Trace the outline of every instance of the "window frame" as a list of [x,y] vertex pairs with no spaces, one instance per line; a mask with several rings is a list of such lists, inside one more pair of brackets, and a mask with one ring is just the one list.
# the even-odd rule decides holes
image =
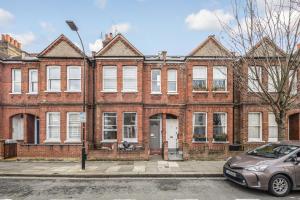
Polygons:
[[[178,82],[177,69],[168,69],[167,72],[167,84],[168,82],[167,87],[167,93],[170,94],[178,94],[178,84],[177,86]],[[176,89],[174,91],[170,91],[169,86],[169,82],[175,82]],[[169,77],[170,79],[169,75],[169,71],[170,72],[173,71],[175,72],[175,80],[170,80]]]
[[[161,69],[151,69],[151,94],[161,94]],[[156,82],[157,84],[159,82],[159,91],[153,91],[153,81],[154,83],[153,76],[153,72],[155,71],[159,71],[159,77],[160,75],[159,81],[157,79]]]
[[290,74],[294,73],[294,70],[290,70],[289,73],[289,84],[291,88],[292,86],[290,93],[290,94],[295,95],[298,93],[298,71],[296,71],[294,76],[294,80],[291,79],[293,78]]
[[81,133],[81,128],[82,130],[81,124],[83,123],[79,122],[80,126],[80,137],[76,139],[72,138],[70,138],[70,128],[69,130],[70,124],[70,114],[78,114],[80,118],[80,112],[67,112],[67,138],[65,142],[76,142],[80,143],[81,141],[82,136]]
[[[47,91],[45,92],[61,92],[61,66],[47,66]],[[54,69],[55,68],[59,68],[60,73],[58,74],[60,75],[59,79],[49,79],[50,71],[50,69]],[[51,90],[50,86],[50,82],[49,81],[51,80],[59,80],[59,89],[57,90]]]
[[[38,69],[29,69],[28,72],[29,76],[28,83],[28,94],[38,94],[39,88],[38,84],[39,82],[39,78]],[[35,82],[32,81],[32,72],[34,72],[34,70],[37,74],[37,81]],[[33,91],[32,88],[32,83],[36,83],[37,85],[37,91]]]
[[[12,86],[11,87],[12,94],[21,94],[22,92],[22,72],[21,68],[13,68],[11,71],[11,79],[12,77],[11,82]],[[20,71],[20,82],[15,81],[15,74],[14,72],[16,71]],[[15,84],[19,84],[18,83],[20,84],[20,91],[16,91],[15,88]]]
[[[122,80],[123,78],[122,92],[127,93],[129,93],[134,92],[132,93],[138,92],[138,67],[136,66],[123,66],[122,71]],[[124,88],[126,80],[135,80],[135,89],[126,89]],[[133,70],[133,67],[136,71],[136,76],[134,77],[126,77],[124,72],[126,69],[130,69],[131,67]]]
[[[61,113],[59,112],[47,112],[46,115],[46,139],[45,143],[50,142],[48,143],[55,142],[60,143],[61,141],[60,136],[61,138]],[[59,116],[59,131],[58,135],[59,134],[58,138],[50,138],[49,135],[49,115],[51,114],[58,114]]]
[[[207,74],[208,76],[207,72],[208,68],[207,70],[207,66],[193,66],[192,71],[192,91],[195,92],[201,92],[206,91],[208,90],[207,81],[208,77]],[[194,69],[198,69],[196,68],[201,69],[205,69],[205,78],[206,76],[205,81],[205,85],[206,89],[204,90],[195,90],[194,87],[194,80],[204,80],[201,78],[195,78]]]
[[[137,143],[138,141],[138,116],[137,112],[123,112],[123,116],[122,131],[122,138],[123,140],[128,142],[131,143]],[[124,127],[127,126],[134,126],[132,125],[124,125],[125,119],[124,121],[125,117],[125,114],[129,114],[127,113],[134,113],[136,115],[135,126],[136,134],[136,138],[125,138],[124,135]]]
[[[82,79],[82,71],[81,73],[82,67],[80,66],[67,66],[67,92],[81,92],[82,88],[82,83],[81,85]],[[80,81],[80,89],[78,90],[70,89],[70,80],[78,80]],[[78,70],[79,68],[80,74],[80,78],[78,79],[79,78],[74,79],[76,78],[70,78],[70,69],[76,69]]]
[[[102,142],[116,142],[118,137],[118,113],[116,112],[103,112],[102,115]],[[116,127],[115,131],[117,132],[117,138],[115,139],[105,139],[104,136],[104,132],[107,131],[114,131],[114,129],[107,129],[103,128],[105,127],[105,116],[104,118],[105,113],[113,114],[117,115],[115,116],[116,120]]]
[[[218,142],[227,142],[228,140],[228,117],[227,112],[213,112],[213,116],[214,118],[214,114],[225,114],[225,129],[225,134],[227,137],[225,141],[215,141],[214,138],[214,127],[218,125],[214,125],[214,121],[213,124],[213,141]],[[217,126],[220,127],[224,127],[224,126]]]
[[[259,79],[262,80],[262,67],[260,66],[254,66],[250,65],[252,66],[248,66],[248,78],[247,76],[248,80],[248,92],[261,92],[262,90],[262,88],[261,88],[257,79],[253,80],[255,79],[250,79],[250,78],[252,75],[253,70],[249,69],[251,68],[255,68],[259,69]],[[255,87],[256,83],[258,87],[258,88]],[[253,87],[252,89],[250,86],[251,84]],[[254,73],[253,75],[255,75]]]
[[[248,136],[248,142],[263,142],[262,137],[262,113],[260,112],[248,112],[248,116],[247,116],[248,118],[247,120],[248,124],[248,128],[247,126],[248,130],[247,129]],[[260,124],[259,131],[260,137],[258,138],[250,138],[249,135],[249,126],[250,128],[249,123],[249,114],[259,114]],[[253,127],[255,126],[250,126]]]
[[[218,92],[226,92],[228,91],[227,87],[228,85],[227,80],[228,82],[228,70],[227,66],[223,65],[215,65],[217,66],[213,66],[213,91]],[[225,79],[215,79],[215,70],[218,70],[218,68],[224,68],[226,72],[225,77]],[[225,80],[225,85],[224,90],[214,90],[215,86],[214,81],[217,80]]]
[[[276,73],[277,69],[273,70],[274,69],[267,69],[269,70],[268,75],[268,82],[267,80],[268,89],[267,87],[268,92],[273,93],[277,93],[274,83],[271,76],[270,77],[270,73]],[[272,65],[274,66],[270,66],[270,68],[279,68],[279,70],[278,70],[280,74],[279,75],[281,78],[281,68],[278,66]]]
[[[195,143],[207,143],[208,141],[207,125],[208,123],[207,121],[208,117],[208,113],[206,112],[193,112],[193,121],[192,132],[192,136],[194,136],[195,120],[195,115],[198,114],[205,114],[206,123],[205,124],[205,136],[206,140],[204,141],[195,141],[193,137],[192,138],[192,142]],[[203,125],[197,125],[195,126],[202,127],[203,127]]]
[[[276,117],[275,120],[276,125],[274,125],[270,126],[270,115],[274,115],[275,118],[275,114],[273,112],[269,112],[268,115],[268,142],[277,142],[278,140],[278,125],[276,121]],[[277,128],[277,138],[270,138],[270,127]]]
[[[117,77],[118,71],[118,67],[116,66],[110,65],[106,65],[102,67],[102,92],[117,92],[118,88],[118,83],[117,85],[118,81]],[[115,82],[116,88],[114,89],[106,89],[105,86],[105,79],[115,80]],[[105,78],[104,73],[105,69],[115,69],[115,76],[114,78],[108,77],[110,78]]]

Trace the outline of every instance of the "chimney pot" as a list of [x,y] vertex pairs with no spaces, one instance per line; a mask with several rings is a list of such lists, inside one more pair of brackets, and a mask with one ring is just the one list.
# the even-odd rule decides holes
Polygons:
[[300,47],[300,43],[297,44],[297,48],[299,51]]
[[113,33],[110,33],[109,35],[111,40],[113,37]]

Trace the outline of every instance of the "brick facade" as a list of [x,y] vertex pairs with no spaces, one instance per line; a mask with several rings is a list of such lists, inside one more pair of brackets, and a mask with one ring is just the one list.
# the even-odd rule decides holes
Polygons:
[[[89,159],[110,160],[120,159],[141,160],[147,160],[153,152],[153,127],[152,120],[158,120],[160,124],[158,131],[159,143],[158,152],[165,159],[172,159],[172,143],[176,140],[176,153],[184,159],[220,159],[230,155],[229,145],[238,142],[247,145],[245,148],[257,145],[248,143],[247,117],[249,112],[262,112],[262,119],[263,141],[267,141],[268,119],[268,108],[251,105],[249,98],[234,91],[232,59],[229,58],[230,53],[211,35],[187,56],[171,57],[163,53],[158,56],[144,56],[120,34],[113,37],[106,37],[104,48],[90,58],[86,65],[86,92],[87,112],[86,137]],[[68,129],[67,112],[82,112],[83,92],[83,61],[80,50],[71,42],[63,34],[38,55],[25,55],[25,57],[0,58],[0,88],[0,139],[13,139],[13,118],[17,116],[23,119],[23,139],[18,142],[16,154],[20,158],[35,158],[44,159],[81,158],[81,141],[71,142],[67,141]],[[136,113],[136,129],[137,139],[132,143],[136,149],[131,151],[122,150],[120,146],[124,139],[124,116],[125,112]],[[47,142],[47,112],[55,112],[60,113],[60,121],[59,142]],[[132,92],[123,91],[123,70],[124,66],[135,66],[137,70],[137,90]],[[214,140],[213,113],[226,113],[226,138],[223,142]],[[69,92],[67,82],[68,66],[81,66],[81,92]],[[51,92],[47,91],[47,66],[60,66],[60,79],[61,91]],[[116,139],[108,141],[103,138],[104,120],[102,115],[106,113],[116,113]],[[206,141],[194,141],[194,113],[206,113]],[[203,91],[193,91],[193,69],[197,66],[204,66],[207,70],[207,88]],[[213,85],[213,70],[214,66],[225,66],[227,70],[226,91],[216,91]],[[116,76],[117,86],[115,91],[104,91],[103,66],[114,66],[116,70]],[[12,69],[21,69],[21,94],[12,94]],[[29,69],[38,69],[38,94],[29,94]],[[168,93],[168,70],[176,70],[177,89],[176,93]],[[160,93],[152,93],[152,70],[160,70]],[[170,125],[176,119],[177,126],[176,131],[179,135],[173,136]],[[299,123],[299,116],[291,123]],[[297,109],[288,114],[300,113]],[[3,151],[4,145],[2,141],[0,150]],[[38,119],[39,125],[35,124]]]

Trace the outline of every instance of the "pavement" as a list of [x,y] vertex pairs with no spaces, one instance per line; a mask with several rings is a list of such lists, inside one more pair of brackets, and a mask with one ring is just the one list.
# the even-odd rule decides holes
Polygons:
[[97,178],[122,177],[222,177],[222,168],[225,162],[226,161],[172,161],[154,160],[152,161],[86,161],[86,170],[81,170],[81,162],[67,162],[59,161],[61,162],[31,161],[0,161],[0,176],[14,176],[37,177],[52,177]]

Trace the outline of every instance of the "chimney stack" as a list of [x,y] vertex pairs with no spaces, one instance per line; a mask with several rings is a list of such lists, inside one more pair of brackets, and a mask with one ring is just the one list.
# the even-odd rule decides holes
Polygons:
[[105,39],[101,42],[103,43],[103,47],[105,47],[113,38],[113,34],[111,33],[107,34],[105,34]]
[[17,56],[21,56],[21,43],[20,43],[15,39],[8,34],[2,34],[1,36],[0,47],[0,51],[5,54],[12,57]]
[[300,50],[300,43],[298,44],[297,45],[297,50]]

